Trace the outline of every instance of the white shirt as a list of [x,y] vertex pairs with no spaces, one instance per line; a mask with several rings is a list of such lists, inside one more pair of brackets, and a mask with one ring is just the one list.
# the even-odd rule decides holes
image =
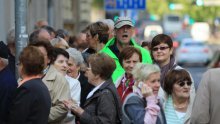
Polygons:
[[185,112],[181,112],[175,111],[177,116],[180,120],[182,118],[187,114]]
[[105,81],[103,82],[97,86],[91,91],[90,92],[87,96],[86,100],[87,99],[90,98],[102,85]]
[[65,77],[67,81],[69,84],[70,90],[71,98],[77,102],[79,106],[80,102],[80,98],[81,90],[80,82],[77,80],[67,75]]

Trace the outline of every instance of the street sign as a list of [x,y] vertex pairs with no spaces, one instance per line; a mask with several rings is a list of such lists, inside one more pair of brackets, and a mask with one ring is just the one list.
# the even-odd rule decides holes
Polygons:
[[145,10],[146,8],[146,0],[105,0],[104,5],[105,3],[105,10],[121,10],[134,9]]

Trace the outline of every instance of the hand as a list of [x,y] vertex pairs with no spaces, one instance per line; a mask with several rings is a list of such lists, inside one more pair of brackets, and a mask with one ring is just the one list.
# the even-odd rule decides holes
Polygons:
[[74,113],[79,116],[85,111],[80,107],[78,106],[77,102],[71,99],[72,100],[65,100],[64,99],[63,104]]
[[151,87],[150,88],[147,84],[143,84],[141,88],[141,92],[144,98],[145,96],[145,98],[152,95],[153,95],[153,91]]
[[71,110],[71,108],[76,107],[74,106],[78,106],[76,102],[77,101],[72,100],[71,98],[70,100],[66,100],[62,101],[65,106],[66,107]]

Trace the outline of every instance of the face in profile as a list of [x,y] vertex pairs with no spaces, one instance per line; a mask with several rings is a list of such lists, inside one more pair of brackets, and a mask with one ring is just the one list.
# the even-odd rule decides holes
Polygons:
[[151,86],[154,95],[157,96],[158,94],[158,93],[160,86],[160,72],[158,72],[150,74],[148,79],[143,83],[147,84],[150,88]]
[[92,73],[91,67],[90,65],[86,70],[86,75],[88,79],[88,82],[93,85],[95,85],[97,77],[93,72]]
[[115,30],[116,32],[116,37],[118,41],[122,44],[129,44],[132,36],[133,34],[133,29],[134,31],[133,27],[132,27],[128,25],[125,25],[120,28]]
[[[85,33],[81,33],[78,38],[77,37],[76,44],[77,48],[84,48],[84,49],[88,47],[87,35]],[[91,35],[90,37],[88,36],[89,41],[90,39]],[[89,33],[88,35],[90,35]]]
[[94,45],[96,45],[96,41],[94,40],[94,36],[93,38],[90,32],[91,31],[87,31],[86,36],[86,40],[88,41],[89,47],[93,48],[94,50],[96,46]]

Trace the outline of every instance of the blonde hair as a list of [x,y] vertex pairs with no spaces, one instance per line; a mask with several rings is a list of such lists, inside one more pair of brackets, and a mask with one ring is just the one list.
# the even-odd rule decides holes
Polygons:
[[132,73],[133,77],[136,81],[144,81],[148,79],[150,75],[151,74],[155,73],[160,72],[160,67],[159,69],[158,65],[154,64],[141,63],[137,63],[133,69]]

